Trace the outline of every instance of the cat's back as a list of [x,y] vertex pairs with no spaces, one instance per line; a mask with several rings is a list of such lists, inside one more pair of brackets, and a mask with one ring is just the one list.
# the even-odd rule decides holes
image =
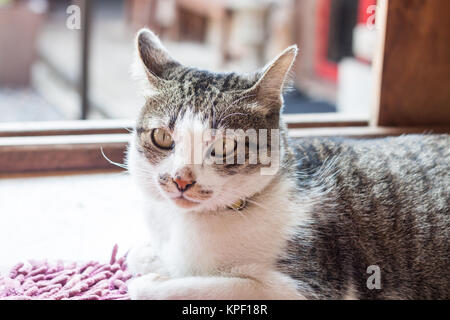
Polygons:
[[[358,298],[450,298],[450,135],[410,135],[393,138],[374,139],[305,138],[291,141],[296,156],[299,192],[306,195],[314,189],[323,184],[324,198],[314,206],[311,225],[304,232],[309,233],[307,242],[301,234],[289,247],[291,258],[289,272],[294,272],[299,280],[308,284],[322,297],[344,298],[344,292],[355,291]],[[367,268],[373,265],[381,268],[382,290],[371,290],[367,288]],[[300,256],[309,258],[299,263]],[[300,275],[308,273],[309,279]]]
[[341,192],[363,190],[368,186],[372,187],[371,192],[375,195],[382,194],[395,185],[396,189],[393,193],[397,196],[409,196],[414,194],[430,200],[436,197],[437,205],[444,205],[443,200],[449,201],[450,183],[450,135],[404,135],[406,136],[374,139],[317,138],[298,139],[293,141],[297,164],[297,171],[302,172],[319,172],[327,168],[326,174],[333,174],[336,178],[334,182]]

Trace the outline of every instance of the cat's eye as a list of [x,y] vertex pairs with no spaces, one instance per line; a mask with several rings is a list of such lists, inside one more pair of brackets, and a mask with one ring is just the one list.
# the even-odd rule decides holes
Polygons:
[[151,134],[151,138],[154,145],[159,148],[163,149],[168,150],[172,149],[174,146],[174,142],[172,137],[168,131],[164,129],[160,128],[157,128],[152,130]]
[[234,139],[226,138],[222,138],[224,139],[220,139],[213,144],[211,151],[211,156],[221,158],[227,158],[234,154],[235,150],[236,150],[237,144],[235,140]]

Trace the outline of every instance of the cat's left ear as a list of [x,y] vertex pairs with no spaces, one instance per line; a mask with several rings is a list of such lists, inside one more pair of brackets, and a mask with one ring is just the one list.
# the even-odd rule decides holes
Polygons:
[[298,50],[297,45],[293,45],[284,50],[281,54],[264,67],[261,75],[254,86],[249,91],[255,95],[258,105],[262,109],[264,113],[268,114],[276,112],[277,114],[279,112],[282,104],[282,98],[283,90],[289,85],[289,73],[294,63]]
[[[157,90],[165,79],[165,75],[169,73],[171,69],[180,65],[180,63],[173,59],[164,47],[157,36],[149,29],[143,28],[138,33],[136,37],[136,46],[138,57],[137,61],[135,61],[135,69],[134,71],[136,76],[139,77],[139,69],[144,70],[151,87]],[[138,66],[136,66],[137,62]]]

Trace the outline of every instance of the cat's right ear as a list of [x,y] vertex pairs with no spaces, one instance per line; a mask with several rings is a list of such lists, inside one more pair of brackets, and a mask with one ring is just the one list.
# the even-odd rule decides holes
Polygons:
[[[138,66],[134,66],[143,70],[152,88],[157,90],[164,81],[164,75],[168,73],[169,69],[173,68],[181,64],[171,57],[158,38],[151,30],[144,28],[137,33],[136,40],[136,50],[138,59],[137,60]],[[135,70],[135,72],[141,70]]]
[[253,87],[245,92],[246,95],[250,93],[255,96],[258,103],[258,108],[266,115],[279,114],[282,103],[282,96],[283,92],[289,85],[289,73],[294,63],[298,50],[297,46],[293,45],[284,50],[281,54],[264,67],[259,76],[259,79]]

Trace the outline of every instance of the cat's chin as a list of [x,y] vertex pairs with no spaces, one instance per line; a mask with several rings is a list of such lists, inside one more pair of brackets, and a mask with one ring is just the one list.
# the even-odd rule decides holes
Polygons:
[[195,202],[187,199],[183,197],[177,197],[179,198],[174,198],[172,199],[175,203],[178,206],[185,209],[190,209],[199,206],[200,204],[199,202]]

